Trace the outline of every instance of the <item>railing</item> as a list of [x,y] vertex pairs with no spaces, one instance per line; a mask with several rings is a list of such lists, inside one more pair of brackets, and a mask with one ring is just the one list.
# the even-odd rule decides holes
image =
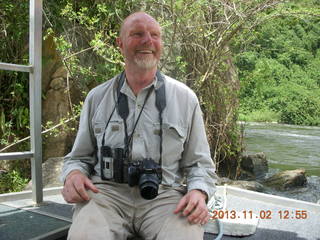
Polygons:
[[38,204],[43,201],[42,170],[42,149],[41,126],[41,73],[42,69],[41,67],[42,45],[42,0],[30,0],[29,31],[29,65],[22,65],[6,63],[0,63],[0,70],[16,71],[29,73],[29,94],[30,98],[29,102],[30,114],[30,124],[31,146],[31,150],[26,152],[22,152],[0,153],[0,160],[25,159],[31,159],[32,192],[32,200]]

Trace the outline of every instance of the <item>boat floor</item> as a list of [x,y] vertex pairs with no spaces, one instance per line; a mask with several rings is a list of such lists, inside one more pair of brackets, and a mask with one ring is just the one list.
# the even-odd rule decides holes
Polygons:
[[59,193],[60,188],[54,188],[44,193],[44,202],[39,205],[35,205],[31,199],[31,192],[13,193],[0,195],[0,239],[7,240],[49,239],[64,239],[71,224],[72,210],[72,205],[65,202]]
[[[320,240],[320,205],[296,200],[234,188],[229,187],[218,187],[217,195],[221,197],[226,196],[226,208],[224,212],[228,211],[231,219],[231,211],[236,211],[236,217],[245,214],[247,219],[253,218],[257,218],[258,224],[255,233],[251,235],[241,237],[224,235],[221,239],[257,239],[261,240],[268,239],[294,240],[295,239],[302,240],[307,239]],[[0,195],[0,239],[11,240],[44,239],[66,239],[67,232],[71,224],[72,210],[72,205],[65,203],[60,193],[60,188],[44,189],[44,203],[36,207],[31,200],[31,193],[28,192],[4,194]],[[205,233],[204,239],[207,240],[215,239],[216,234]],[[269,215],[269,219],[265,218]]]

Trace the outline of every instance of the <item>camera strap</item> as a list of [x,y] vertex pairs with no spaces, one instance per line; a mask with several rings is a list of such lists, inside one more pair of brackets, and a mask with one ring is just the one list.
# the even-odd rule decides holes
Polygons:
[[156,98],[156,103],[155,103],[159,113],[160,133],[159,131],[160,141],[160,150],[159,148],[160,154],[159,165],[162,166],[162,154],[163,148],[162,150],[163,134],[163,120],[162,115],[163,111],[166,106],[166,96],[165,89],[164,78],[160,71],[157,71],[156,75],[160,85],[160,87],[155,90]]
[[[125,79],[125,73],[123,72],[118,76],[117,96],[118,98],[114,108],[107,122],[104,132],[102,140],[102,146],[104,146],[105,138],[105,132],[115,110],[117,108],[118,113],[124,122],[125,137],[124,141],[125,145],[125,153],[127,157],[128,155],[129,147],[131,143],[135,129],[139,120],[145,105],[154,87],[150,87],[138,117],[134,125],[133,130],[129,138],[129,135],[128,137],[127,124],[126,120],[129,115],[129,111],[128,102],[127,96],[120,91],[124,83]],[[156,74],[159,87],[155,89],[156,98],[155,100],[155,104],[159,114],[160,132],[159,130],[160,144],[159,148],[160,154],[159,165],[162,166],[162,154],[163,148],[162,150],[163,132],[163,122],[162,113],[166,106],[166,97],[164,79],[163,75],[158,70]]]
[[[126,95],[120,92],[120,90],[125,81],[124,74],[119,78],[120,79],[117,91],[119,99],[118,100],[118,113],[124,121],[125,131],[125,139],[126,153],[128,153],[135,129],[139,120],[145,105],[150,95],[153,88],[150,88],[148,92],[143,105],[140,111],[139,115],[131,133],[130,137],[128,137],[126,120],[129,114],[128,100]],[[162,140],[163,132],[162,128],[163,124],[162,115],[163,111],[166,106],[166,99],[164,79],[160,71],[157,71],[156,76],[158,81],[159,87],[155,89],[155,93],[156,97],[155,102],[156,107],[159,113],[160,130],[159,134],[160,138],[160,144],[159,148],[160,154],[159,164],[161,167],[162,161]]]

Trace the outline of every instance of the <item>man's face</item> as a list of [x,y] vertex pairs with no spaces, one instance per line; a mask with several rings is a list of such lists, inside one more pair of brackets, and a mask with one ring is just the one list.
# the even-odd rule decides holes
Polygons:
[[118,44],[125,59],[126,64],[134,65],[139,68],[148,70],[156,67],[160,59],[162,48],[161,32],[159,24],[153,19],[150,16],[142,14],[138,14],[127,20],[127,21],[124,25],[120,36],[117,40]]

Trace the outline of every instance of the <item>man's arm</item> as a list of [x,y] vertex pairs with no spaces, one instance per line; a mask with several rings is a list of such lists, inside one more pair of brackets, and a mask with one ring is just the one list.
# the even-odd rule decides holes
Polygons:
[[186,143],[181,166],[183,169],[187,178],[188,193],[181,199],[174,213],[182,212],[183,215],[188,217],[189,222],[204,224],[209,220],[208,211],[206,204],[206,201],[213,196],[215,189],[215,181],[217,178],[214,165],[210,155],[210,151],[207,139],[201,110],[198,102],[197,101],[191,120],[191,125]]
[[187,183],[188,191],[195,189],[199,189],[207,193],[208,199],[212,197],[216,189],[215,187],[215,183],[217,179],[217,176],[215,172],[215,167],[211,157],[210,150],[206,135],[204,123],[201,110],[199,104],[197,104],[193,112],[191,125],[188,137],[186,142],[182,160],[182,167],[184,168],[185,174],[187,178]]
[[91,115],[90,111],[91,107],[91,94],[89,94],[85,101],[81,114],[79,128],[72,151],[64,158],[64,163],[61,176],[61,179],[64,183],[64,187],[62,191],[63,196],[66,201],[72,203],[80,202],[89,200],[89,197],[86,191],[88,189],[92,190],[93,192],[97,192],[98,190],[92,183],[90,179],[88,178],[96,161],[96,145],[94,136],[93,132],[91,128]]

